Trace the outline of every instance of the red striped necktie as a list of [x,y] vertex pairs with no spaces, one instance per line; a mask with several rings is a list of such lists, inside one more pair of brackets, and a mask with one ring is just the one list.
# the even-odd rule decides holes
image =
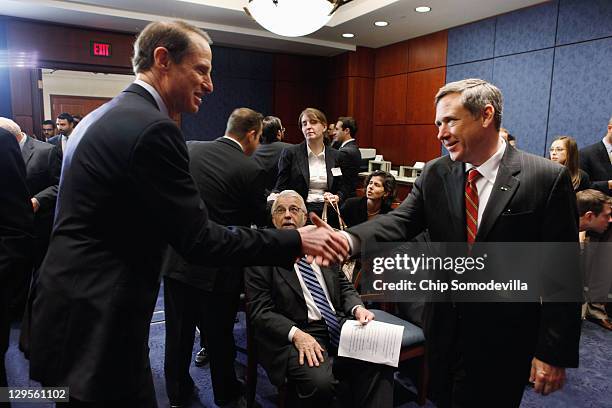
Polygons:
[[467,240],[468,244],[473,244],[475,240],[478,229],[478,213],[479,199],[476,185],[476,181],[482,176],[477,169],[473,168],[469,170],[467,180],[465,187],[465,198],[466,218]]

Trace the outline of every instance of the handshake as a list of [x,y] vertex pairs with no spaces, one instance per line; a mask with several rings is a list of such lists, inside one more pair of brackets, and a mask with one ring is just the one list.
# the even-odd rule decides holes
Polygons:
[[310,219],[313,225],[304,226],[298,229],[301,238],[302,248],[302,253],[306,255],[309,263],[315,262],[319,265],[324,266],[328,266],[334,263],[341,263],[349,257],[350,253],[350,246],[347,237],[333,229],[314,213],[310,213]]

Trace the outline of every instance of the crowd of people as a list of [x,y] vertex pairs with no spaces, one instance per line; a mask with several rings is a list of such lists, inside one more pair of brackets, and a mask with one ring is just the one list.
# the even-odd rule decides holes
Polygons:
[[[280,119],[240,107],[230,114],[224,136],[210,142],[186,142],[172,116],[197,112],[204,97],[213,91],[212,54],[207,33],[181,21],[150,23],[134,43],[135,82],[113,100],[78,120],[67,112],[41,124],[45,143],[23,133],[12,119],[0,118],[2,216],[0,220],[1,352],[6,353],[10,319],[21,318],[20,348],[30,361],[30,377],[45,386],[69,386],[71,407],[157,407],[146,342],[162,274],[166,322],[164,373],[170,406],[187,406],[196,386],[189,373],[196,326],[203,340],[196,361],[209,362],[215,403],[222,407],[245,406],[244,389],[235,371],[234,321],[245,287],[249,318],[255,333],[259,357],[273,385],[289,384],[288,406],[360,406],[393,407],[393,368],[337,356],[340,329],[348,318],[366,324],[376,318],[338,266],[343,260],[359,256],[363,242],[407,242],[424,232],[432,242],[609,242],[612,186],[612,117],[602,141],[579,151],[575,139],[560,135],[550,146],[550,160],[520,151],[513,136],[501,126],[503,106],[500,89],[481,79],[468,79],[444,85],[435,96],[437,137],[449,154],[428,162],[403,203],[396,202],[396,179],[384,170],[366,175],[362,196],[358,196],[360,159],[355,118],[344,116],[331,123],[321,109],[305,108],[297,119],[305,140],[296,146],[282,142],[285,130]],[[587,281],[604,293],[589,292],[581,311],[579,302],[478,304],[442,302],[425,305],[422,321],[426,339],[431,399],[439,406],[519,406],[527,380],[544,396],[563,387],[566,367],[577,367],[581,315],[612,331],[605,304],[611,277],[587,273]],[[606,262],[606,253],[585,251],[586,264]],[[580,279],[581,263],[560,265]],[[2,358],[0,386],[7,384]],[[504,315],[504,325],[487,326]],[[488,375],[492,365],[504,374]]]

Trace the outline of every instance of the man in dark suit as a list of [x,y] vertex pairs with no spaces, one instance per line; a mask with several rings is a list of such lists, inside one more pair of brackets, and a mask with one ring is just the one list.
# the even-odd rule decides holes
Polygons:
[[612,116],[607,124],[607,132],[601,141],[583,148],[580,152],[580,166],[590,177],[592,188],[596,189],[611,197],[612,195]]
[[328,262],[344,252],[345,244],[339,245],[327,229],[322,227],[297,231],[258,231],[242,228],[224,228],[210,220],[188,166],[188,154],[182,133],[171,118],[183,112],[197,113],[202,98],[213,90],[210,73],[212,57],[207,35],[192,25],[179,22],[151,22],[135,40],[133,63],[137,80],[111,101],[87,115],[71,135],[65,150],[54,226],[49,249],[41,268],[33,306],[30,363],[31,377],[46,386],[68,386],[72,404],[99,407],[157,407],[148,356],[149,326],[159,289],[159,278],[163,249],[169,244],[189,262],[215,265],[260,263],[289,264],[303,251]]
[[[14,135],[4,129],[0,129],[0,193],[0,387],[7,387],[7,381],[4,360],[9,341],[9,332],[8,299],[14,282],[18,275],[26,273],[29,260],[33,226],[33,214],[29,195],[26,184],[26,173],[19,146]],[[1,407],[9,407],[9,403],[0,403]]]
[[[344,235],[350,242],[355,254],[368,239],[382,242],[407,241],[426,229],[434,242],[578,242],[576,201],[567,168],[508,146],[498,134],[502,111],[502,98],[499,89],[483,80],[468,79],[447,84],[436,94],[436,124],[439,130],[438,138],[450,154],[431,161],[425,167],[407,199],[393,212],[352,228]],[[518,407],[528,378],[535,382],[535,390],[545,395],[562,387],[565,376],[565,367],[576,367],[578,363],[578,346],[580,331],[580,312],[578,303],[449,303],[427,303],[424,319],[433,395],[439,407],[458,406],[474,407],[489,406]],[[580,284],[578,261],[577,257],[560,266],[578,289]]]
[[[194,387],[189,371],[196,324],[201,322],[200,328],[202,335],[206,335],[215,403],[220,406],[227,406],[242,398],[240,385],[236,377],[233,364],[235,357],[233,327],[243,286],[243,269],[235,266],[209,267],[190,264],[170,248],[163,265],[166,326],[165,368],[166,386],[171,406],[187,406]],[[218,224],[249,227],[253,224],[262,225],[267,223],[266,201],[263,192],[263,172],[249,157],[258,145],[262,127],[262,115],[248,108],[241,108],[233,111],[228,120],[225,136],[211,142],[189,142],[190,172],[196,183],[202,199],[209,210],[210,219]]]
[[[46,252],[51,232],[61,166],[61,159],[55,146],[37,140],[24,134],[16,123],[6,118],[0,118],[0,126],[14,135],[20,147],[23,160],[26,166],[26,184],[31,196],[31,202],[34,215],[35,238],[31,261],[32,266],[31,273],[37,270]],[[23,280],[17,283],[12,293],[11,310],[12,318],[18,320],[22,317],[31,279],[32,273],[22,275]]]
[[[332,270],[312,264],[310,268],[299,260],[292,268],[268,266],[248,268],[245,277],[250,321],[255,334],[257,354],[272,383],[278,386],[286,381],[291,388],[289,407],[333,407],[333,399],[338,398],[343,406],[366,407],[393,407],[393,368],[337,356],[337,343],[341,326],[348,318],[353,317],[364,324],[375,318],[374,314],[365,308],[357,292],[339,268]],[[286,190],[279,194],[272,207],[273,223],[277,229],[295,229],[304,225],[306,217],[306,208],[302,198],[296,191]]]
[[356,196],[356,191],[359,181],[358,175],[361,163],[361,154],[355,138],[358,130],[357,124],[354,118],[350,117],[339,117],[335,127],[335,136],[334,140],[339,144],[338,148],[341,154],[341,158],[340,165],[346,181],[348,185],[347,190],[349,194],[348,198]]
[[55,136],[55,123],[51,120],[44,120],[41,125],[42,133],[42,141],[48,141]]
[[66,148],[66,144],[74,129],[75,124],[74,119],[69,113],[64,112],[64,113],[59,114],[56,120],[56,135],[50,138],[47,142],[58,146],[62,155]]
[[283,140],[285,130],[279,117],[271,116],[266,116],[263,120],[263,127],[261,140],[261,144],[252,156],[253,160],[263,169],[265,176],[265,193],[267,197],[275,187],[278,175],[278,165],[281,153],[286,148],[293,145],[281,141]]

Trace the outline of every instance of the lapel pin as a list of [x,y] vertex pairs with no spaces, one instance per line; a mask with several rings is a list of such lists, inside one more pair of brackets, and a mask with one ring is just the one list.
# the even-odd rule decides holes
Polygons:
[[501,186],[500,190],[501,189],[503,191],[508,191],[509,189],[509,187],[507,186]]

